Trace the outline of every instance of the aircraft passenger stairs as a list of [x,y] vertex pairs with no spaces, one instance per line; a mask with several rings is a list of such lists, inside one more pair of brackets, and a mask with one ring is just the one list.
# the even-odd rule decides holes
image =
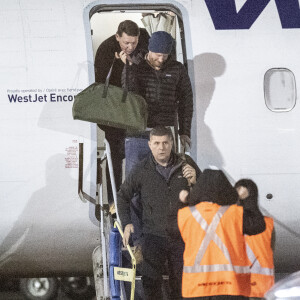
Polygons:
[[[117,196],[110,151],[109,143],[104,139],[104,147],[98,148],[99,152],[103,152],[103,155],[98,155],[98,160],[97,199],[92,199],[95,204],[95,213],[96,217],[99,221],[100,239],[100,245],[95,248],[92,255],[95,286],[97,300],[143,300],[144,297],[141,278],[139,270],[140,266],[136,264],[136,259],[134,255],[134,247],[127,246],[127,248],[122,247],[122,238],[123,232],[121,227],[117,209]],[[104,192],[104,183],[105,163],[108,166],[110,175],[114,201],[114,206],[115,210],[113,211]],[[82,148],[79,154],[79,183],[78,192],[81,197],[90,201],[91,197],[82,191],[82,173],[83,163],[81,158],[83,150]],[[163,278],[163,287],[164,299],[168,300],[168,277],[166,274]]]

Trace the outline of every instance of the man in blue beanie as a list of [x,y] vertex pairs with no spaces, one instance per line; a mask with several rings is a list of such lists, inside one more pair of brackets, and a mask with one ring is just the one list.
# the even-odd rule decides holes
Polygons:
[[[171,35],[164,31],[158,31],[153,33],[149,40],[148,48],[148,52],[138,56],[142,59],[134,61],[130,61],[122,74],[122,82],[123,86],[127,81],[128,89],[137,93],[144,97],[148,105],[148,120],[147,122],[148,130],[142,134],[127,137],[125,143],[126,175],[137,162],[146,157],[150,150],[147,146],[149,138],[150,129],[156,126],[172,126],[177,129],[180,136],[180,141],[184,147],[191,145],[190,135],[193,110],[193,96],[190,79],[186,70],[183,64],[173,59],[173,55],[170,55],[174,48],[175,42]],[[126,57],[120,57],[125,64],[126,62]]]
[[148,60],[154,68],[154,69],[159,70],[167,59],[172,50],[173,43],[173,39],[171,35],[164,31],[160,31],[153,33],[153,34],[149,40],[149,46],[148,44],[149,53],[147,58]]

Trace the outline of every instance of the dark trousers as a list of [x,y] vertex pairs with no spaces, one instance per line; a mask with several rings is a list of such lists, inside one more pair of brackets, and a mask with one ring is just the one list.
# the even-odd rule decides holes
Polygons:
[[[125,144],[125,130],[111,127],[102,125],[98,125],[101,129],[105,131],[105,138],[109,143],[111,152],[111,156],[114,174],[116,188],[117,192],[122,182],[122,162],[125,157],[124,142]],[[114,202],[110,177],[108,165],[106,167],[107,189],[108,197],[108,201],[110,205]]]
[[[169,279],[170,299],[175,300],[182,299],[182,295],[181,290],[182,282],[183,260],[184,244],[181,238],[172,239],[172,238],[161,237],[145,233],[144,238],[142,251],[143,255],[142,279],[145,297],[146,300],[163,300],[162,287],[162,274],[169,274]],[[167,271],[166,271],[166,261],[167,263]]]

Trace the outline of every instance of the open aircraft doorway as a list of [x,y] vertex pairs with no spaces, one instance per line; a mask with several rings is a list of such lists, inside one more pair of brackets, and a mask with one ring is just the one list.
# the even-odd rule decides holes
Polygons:
[[94,58],[98,48],[101,43],[111,36],[116,34],[119,23],[125,20],[133,20],[141,29],[146,29],[149,35],[156,31],[167,31],[172,35],[176,42],[176,59],[186,65],[186,53],[185,48],[184,27],[180,11],[176,8],[172,6],[150,5],[152,6],[147,5],[139,7],[135,5],[134,10],[127,7],[113,6],[109,6],[97,6],[92,9],[90,13],[90,20],[93,46]]
[[[93,47],[94,62],[95,82],[99,81],[99,76],[97,76],[97,69],[104,67],[108,74],[110,66],[101,66],[102,61],[97,60],[97,53],[101,44],[109,39],[115,39],[119,24],[123,21],[130,20],[136,23],[141,30],[139,39],[142,47],[146,52],[148,49],[148,40],[152,33],[156,31],[166,31],[171,34],[175,41],[172,54],[176,60],[184,64],[188,70],[188,64],[185,43],[185,34],[183,21],[181,13],[177,8],[171,5],[167,6],[157,5],[135,5],[134,9],[127,6],[100,5],[94,7],[90,12],[90,18],[92,45]],[[105,134],[98,126],[98,149],[102,147],[103,149],[103,141]],[[109,83],[114,85],[114,82],[111,78]],[[115,63],[113,68],[117,69],[118,68]],[[122,175],[124,178],[124,169]]]
[[[174,59],[182,63],[187,67],[187,62],[185,44],[184,28],[181,13],[178,9],[173,6],[151,5],[135,6],[134,10],[130,7],[100,5],[93,8],[90,13],[90,20],[94,61],[95,81],[104,83],[113,63],[109,84],[121,87],[121,75],[124,63],[119,59],[114,58],[115,53],[104,53],[104,45],[109,45],[112,49],[119,48],[117,40],[117,33],[119,24],[126,20],[134,21],[140,29],[139,42],[137,48],[148,52],[148,40],[154,31],[165,31],[171,34],[175,42],[171,54]],[[144,299],[141,281],[140,270],[138,265],[137,270],[137,276],[135,294],[135,300]],[[98,130],[98,150],[104,150],[104,137],[107,139],[108,132],[101,126]],[[121,167],[116,169],[121,171],[117,173],[114,165],[114,173],[117,191],[118,187],[117,182],[123,182],[125,175],[124,158]],[[167,273],[164,277],[163,292],[166,299],[168,294],[168,278]],[[114,154],[114,143],[118,148],[123,147],[122,144],[109,141],[113,160]],[[128,283],[125,283],[124,288],[127,298],[127,300],[130,293],[130,287]],[[128,258],[124,253],[123,262],[123,267],[129,264]],[[110,57],[106,60],[102,58],[106,55]],[[104,180],[104,186],[106,181],[108,187],[109,183],[108,180]],[[121,175],[122,179],[117,179]],[[109,186],[106,192],[109,192]],[[97,290],[97,283],[95,283],[96,287]],[[108,177],[106,172],[106,179]]]

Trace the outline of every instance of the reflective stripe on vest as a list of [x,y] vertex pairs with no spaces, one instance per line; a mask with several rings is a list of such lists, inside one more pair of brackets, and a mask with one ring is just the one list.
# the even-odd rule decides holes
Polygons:
[[[231,260],[229,252],[227,248],[219,237],[215,232],[220,221],[225,212],[227,211],[230,206],[221,206],[213,218],[213,219],[209,226],[206,221],[202,216],[195,206],[188,207],[192,214],[195,219],[206,233],[206,234],[201,244],[198,252],[196,256],[195,261],[193,266],[184,266],[182,270],[186,273],[212,272],[227,271],[232,271],[236,273],[249,273],[250,271],[248,266],[233,266]],[[221,250],[227,260],[228,260],[229,264],[200,265],[202,259],[206,251],[209,244],[212,239]]]
[[246,249],[247,255],[250,261],[251,261],[250,272],[254,274],[260,274],[265,275],[274,276],[274,269],[272,268],[266,268],[262,267],[252,250],[248,244],[246,242]]

